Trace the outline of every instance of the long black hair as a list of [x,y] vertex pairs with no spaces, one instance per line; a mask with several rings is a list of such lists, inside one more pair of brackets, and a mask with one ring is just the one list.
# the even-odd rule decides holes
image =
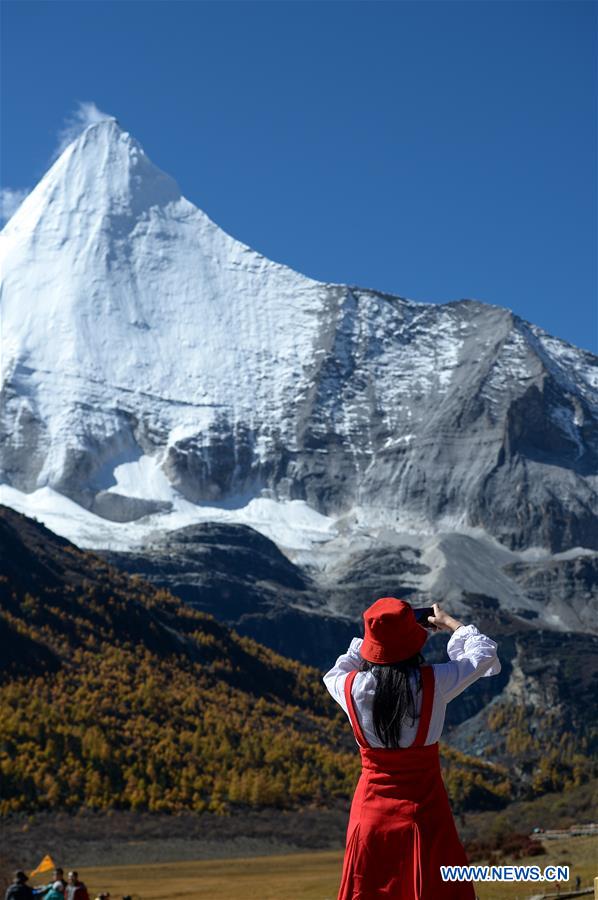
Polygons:
[[[373,719],[374,731],[385,748],[398,748],[403,724],[408,716],[411,720],[411,725],[415,724],[416,712],[416,694],[421,691],[421,676],[418,668],[425,662],[422,653],[418,653],[408,659],[394,664],[380,665],[363,660],[360,671],[371,671],[375,677],[376,685],[373,707]],[[416,693],[413,690],[410,676],[415,670],[416,676]]]

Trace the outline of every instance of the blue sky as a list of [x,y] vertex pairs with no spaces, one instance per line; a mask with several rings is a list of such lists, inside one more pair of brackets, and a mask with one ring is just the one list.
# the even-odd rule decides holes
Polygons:
[[266,255],[317,279],[372,287],[416,300],[440,302],[469,297],[504,306],[576,345],[598,352],[596,118],[597,4],[578,0],[563,2],[484,0],[425,2],[324,2],[164,2],[89,0],[38,2],[3,0],[2,13],[1,179],[5,190],[30,189],[50,165],[62,129],[80,101],[90,101],[119,120],[142,144],[152,160],[176,178],[185,195],[230,233]]

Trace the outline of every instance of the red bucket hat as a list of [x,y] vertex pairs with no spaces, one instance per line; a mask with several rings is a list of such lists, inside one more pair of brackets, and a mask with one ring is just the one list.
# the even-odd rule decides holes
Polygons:
[[404,601],[390,596],[378,600],[363,613],[365,628],[365,635],[360,651],[362,658],[374,664],[393,664],[410,658],[420,651],[427,639],[428,633],[424,627],[417,623],[413,609]]

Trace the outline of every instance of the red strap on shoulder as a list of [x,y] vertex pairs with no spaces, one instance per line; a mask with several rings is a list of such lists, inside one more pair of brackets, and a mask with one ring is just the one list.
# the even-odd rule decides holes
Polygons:
[[435,688],[435,677],[433,667],[429,665],[419,667],[420,671],[422,683],[422,703],[418,728],[415,739],[411,745],[412,747],[423,746],[427,738],[431,716],[433,704]]
[[357,670],[352,670],[345,679],[344,690],[347,707],[351,724],[359,747],[368,748],[369,746],[365,738],[360,724],[358,720],[353,701],[352,692],[352,686],[357,674]]

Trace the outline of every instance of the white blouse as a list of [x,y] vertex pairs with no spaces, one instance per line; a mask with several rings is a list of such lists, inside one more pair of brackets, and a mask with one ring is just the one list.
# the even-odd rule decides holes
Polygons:
[[[433,665],[435,680],[434,700],[426,744],[438,742],[443,728],[447,704],[480,677],[495,675],[501,671],[501,665],[496,653],[497,643],[479,632],[475,625],[462,625],[454,631],[447,645],[447,651],[450,662]],[[353,683],[352,694],[357,716],[367,742],[373,747],[384,747],[374,731],[372,713],[376,682],[372,671],[358,672]],[[360,668],[362,661],[360,650],[362,638],[353,638],[347,652],[339,657],[333,667],[323,678],[326,687],[348,716],[344,690],[345,681],[349,672]],[[416,718],[413,726],[408,715],[401,729],[400,747],[408,747],[415,738],[418,726],[423,692],[415,693]],[[415,688],[415,674],[410,678]]]

